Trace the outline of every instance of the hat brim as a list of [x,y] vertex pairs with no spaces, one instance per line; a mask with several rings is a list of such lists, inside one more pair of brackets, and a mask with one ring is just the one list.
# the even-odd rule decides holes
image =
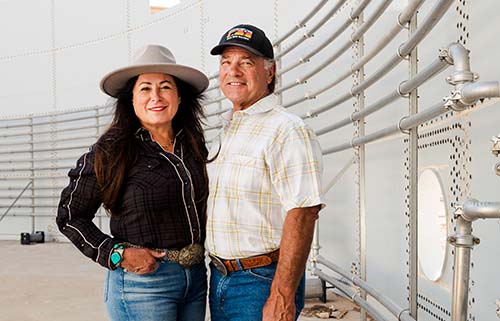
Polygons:
[[200,93],[204,91],[209,86],[209,81],[205,74],[198,70],[187,66],[176,64],[150,64],[146,65],[137,65],[121,68],[111,72],[104,76],[100,83],[100,87],[103,92],[113,97],[117,97],[119,92],[131,78],[145,73],[161,73],[170,75],[190,84]]
[[240,44],[240,43],[235,42],[233,43],[227,43],[215,46],[215,47],[210,51],[211,55],[221,55],[226,48],[229,47],[233,46],[240,47],[247,50],[256,55],[261,57],[265,57],[262,53],[251,47],[244,44]]

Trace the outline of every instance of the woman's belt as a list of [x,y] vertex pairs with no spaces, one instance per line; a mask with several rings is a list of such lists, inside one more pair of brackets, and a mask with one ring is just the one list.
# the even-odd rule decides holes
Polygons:
[[[158,249],[156,248],[152,250],[162,253],[165,253],[165,256],[161,259],[163,260],[177,263],[184,267],[189,267],[196,264],[203,262],[204,258],[204,249],[202,245],[198,243],[194,243],[186,246],[179,250],[175,249]],[[126,242],[122,244],[126,247],[139,248],[145,248],[140,246]]]
[[276,250],[262,255],[260,255],[244,258],[229,260],[225,260],[214,255],[209,254],[211,261],[215,267],[222,275],[227,276],[229,273],[237,271],[266,266],[278,261],[279,257],[279,249]]

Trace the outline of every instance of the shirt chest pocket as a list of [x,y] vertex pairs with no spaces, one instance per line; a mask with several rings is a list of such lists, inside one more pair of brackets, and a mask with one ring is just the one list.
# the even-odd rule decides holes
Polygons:
[[142,185],[141,186],[145,184],[150,186],[154,186],[160,183],[162,170],[160,161],[156,159],[152,158],[147,158],[140,161],[131,168],[129,172],[129,183],[136,185]]
[[232,186],[241,191],[245,190],[249,191],[262,190],[263,184],[267,185],[269,175],[268,172],[268,168],[264,160],[260,158],[245,155],[235,154],[231,154],[223,156],[221,170],[222,172],[219,178],[226,180],[225,184]]

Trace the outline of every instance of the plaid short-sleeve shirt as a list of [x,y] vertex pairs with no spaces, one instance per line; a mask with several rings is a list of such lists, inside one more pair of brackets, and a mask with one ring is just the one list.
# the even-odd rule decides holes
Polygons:
[[284,220],[288,210],[324,204],[321,180],[322,166],[322,156],[319,144],[314,133],[300,118],[277,105],[274,95],[269,95],[245,110],[235,112],[231,111],[223,115],[227,122],[218,140],[213,144],[210,157],[214,156],[220,148],[219,154],[213,162],[208,164],[209,188],[206,247],[211,254],[227,259],[241,258],[269,252],[279,247]]

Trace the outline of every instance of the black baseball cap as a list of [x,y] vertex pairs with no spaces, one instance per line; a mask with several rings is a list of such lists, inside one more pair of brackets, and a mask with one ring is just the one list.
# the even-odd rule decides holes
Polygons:
[[240,24],[230,29],[222,36],[218,45],[213,48],[210,52],[213,55],[220,55],[227,46],[237,46],[245,49],[257,55],[272,59],[274,59],[273,47],[270,41],[262,30],[252,25],[244,24]]

